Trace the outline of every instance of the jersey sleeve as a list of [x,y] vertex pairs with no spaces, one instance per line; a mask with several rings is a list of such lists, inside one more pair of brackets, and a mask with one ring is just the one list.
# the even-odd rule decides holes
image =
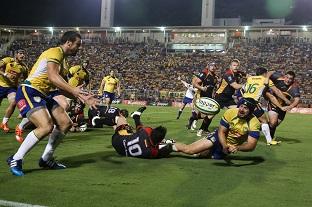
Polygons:
[[270,88],[274,86],[275,86],[272,80],[269,79],[268,86]]
[[260,123],[256,117],[253,117],[249,122],[249,131],[248,135],[256,139],[259,139],[260,135]]
[[14,59],[9,57],[5,57],[7,58],[3,58],[0,62],[5,65],[9,63],[14,61]]
[[232,115],[231,110],[227,110],[224,114],[222,118],[221,117],[220,125],[224,126],[225,128],[229,128],[229,123],[231,119]]
[[207,71],[208,72],[206,69],[196,75],[196,77],[200,79],[202,81],[204,81],[207,75]]
[[300,91],[298,86],[293,86],[290,90],[289,92],[292,97],[300,97]]
[[61,65],[64,58],[63,53],[60,48],[51,48],[51,49],[47,51],[47,62],[53,62]]
[[235,82],[236,81],[234,75],[232,74],[225,74],[223,77],[224,80],[229,84],[231,84]]

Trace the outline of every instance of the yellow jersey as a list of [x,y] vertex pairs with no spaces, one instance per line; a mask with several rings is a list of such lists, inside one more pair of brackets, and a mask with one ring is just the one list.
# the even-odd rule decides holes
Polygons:
[[104,77],[103,79],[105,82],[104,91],[111,93],[114,93],[115,88],[116,89],[119,82],[119,80],[115,77],[109,76]]
[[89,82],[89,75],[88,71],[81,66],[79,65],[78,65],[71,67],[69,70],[70,75],[72,76],[69,80],[68,82],[71,86],[76,87],[83,84],[84,82],[87,85]]
[[232,109],[228,109],[224,114],[220,122],[221,125],[225,127],[229,130],[228,135],[226,139],[227,143],[233,145],[240,145],[247,141],[248,136],[250,136],[256,139],[260,138],[260,123],[258,119],[253,115],[251,115],[251,117],[244,119],[238,117],[238,108],[234,108]]
[[244,91],[243,96],[245,98],[252,98],[257,101],[259,101],[260,97],[262,96],[263,90],[267,87],[272,87],[273,83],[272,81],[265,77],[260,75],[261,76],[252,76],[248,77],[244,87],[243,90]]
[[51,48],[45,51],[41,54],[36,62],[32,68],[28,77],[25,82],[25,85],[29,86],[35,89],[44,94],[46,94],[51,91],[56,90],[56,87],[50,82],[48,78],[47,67],[47,63],[49,62],[53,62],[60,65],[60,70],[59,74],[65,79],[65,78],[68,68],[67,60],[61,47],[54,47],[56,48]]
[[19,83],[19,78],[23,75],[25,79],[27,76],[28,70],[25,64],[16,62],[14,58],[8,57],[1,59],[1,62],[4,66],[4,72],[9,74],[14,75],[14,77],[10,79],[7,78],[1,75],[0,76],[0,86],[5,87],[17,87]]

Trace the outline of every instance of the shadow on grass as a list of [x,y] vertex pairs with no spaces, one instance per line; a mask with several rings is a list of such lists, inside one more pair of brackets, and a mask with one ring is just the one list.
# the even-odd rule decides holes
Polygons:
[[[224,159],[225,163],[219,163],[221,162],[216,163],[212,163],[217,166],[232,167],[239,167],[253,165],[257,165],[265,161],[266,160],[262,157],[258,156],[253,157],[251,156],[228,156]],[[235,163],[236,161],[243,162],[245,163]]]
[[297,139],[282,137],[278,137],[278,139],[276,140],[281,141],[283,142],[280,144],[284,144],[282,143],[284,142],[288,144],[292,144],[301,143],[301,140]]

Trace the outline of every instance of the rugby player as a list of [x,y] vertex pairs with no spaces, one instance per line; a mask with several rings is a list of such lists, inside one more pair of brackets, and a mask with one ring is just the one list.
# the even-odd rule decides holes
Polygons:
[[[111,70],[109,75],[104,77],[101,83],[99,90],[99,95],[103,97],[107,106],[110,107],[112,102],[115,98],[115,91],[117,88],[117,96],[120,96],[120,83],[119,79],[115,76],[115,72],[112,70]],[[103,92],[104,90],[104,94]]]
[[28,69],[24,62],[23,63],[25,56],[25,51],[21,49],[20,49],[16,51],[15,56],[14,58],[8,57],[3,58],[0,62],[0,105],[4,98],[7,98],[9,102],[9,105],[5,111],[5,115],[4,116],[1,125],[0,123],[0,127],[5,133],[9,132],[10,129],[8,125],[8,122],[15,109],[16,104],[15,100],[16,92],[19,82],[20,78],[26,79],[28,74]]
[[75,56],[81,46],[81,35],[73,31],[68,31],[63,34],[60,41],[60,46],[48,49],[41,54],[31,70],[29,75],[25,82],[18,87],[16,97],[16,102],[22,116],[27,116],[30,121],[37,127],[28,134],[16,153],[8,158],[7,162],[13,175],[18,176],[23,176],[24,174],[22,167],[23,160],[25,156],[38,142],[51,133],[45,149],[39,161],[39,166],[43,168],[52,169],[64,169],[67,167],[53,159],[54,152],[62,139],[71,127],[72,123],[66,112],[52,97],[59,95],[55,92],[57,88],[68,96],[78,98],[90,106],[95,107],[99,100],[94,98],[92,95],[82,91],[81,87],[72,87],[66,82],[62,76],[63,70],[67,67],[66,60],[68,56]]
[[117,123],[114,127],[115,129],[115,133],[112,137],[112,144],[117,153],[122,156],[125,156],[149,159],[167,157],[172,151],[172,144],[166,144],[160,147],[159,145],[166,135],[167,130],[164,126],[159,126],[155,128],[145,127],[140,120],[141,113],[145,110],[146,107],[141,107],[135,112],[130,116],[134,119],[136,127],[136,132],[133,131],[128,123],[124,117],[120,117],[117,121]]
[[267,93],[266,91],[266,96],[270,98],[270,100],[272,100],[277,99],[277,100],[283,107],[282,109],[277,106],[277,104],[276,104],[271,101],[269,101],[268,106],[269,124],[270,128],[270,134],[272,138],[274,138],[276,129],[279,124],[284,120],[286,113],[286,111],[290,111],[290,110],[298,105],[300,101],[300,94],[299,85],[295,80],[295,73],[292,71],[288,71],[284,76],[280,73],[276,72],[271,75],[270,78],[274,84],[279,90],[283,92],[287,99],[291,101],[288,105],[286,101],[285,101],[278,97],[273,93],[269,91]]
[[242,102],[240,103],[239,108],[232,108],[227,110],[224,114],[220,122],[219,128],[212,133],[211,132],[208,136],[188,145],[177,142],[172,144],[173,151],[181,152],[186,154],[195,155],[195,154],[208,155],[208,157],[215,159],[223,159],[227,155],[231,153],[235,153],[239,151],[247,152],[248,151],[253,151],[256,147],[260,134],[260,123],[257,118],[253,114],[253,112],[256,107],[257,103],[254,99],[250,98],[244,98]]
[[[216,64],[214,63],[209,63],[205,69],[200,73],[196,76],[194,76],[192,80],[192,84],[194,88],[198,89],[196,96],[196,99],[201,97],[205,97],[212,98],[213,96],[214,91],[218,81],[218,77],[216,75]],[[212,119],[212,117],[208,116],[201,117],[201,115],[199,112],[193,111],[191,116],[189,120],[189,123],[188,128],[191,128],[193,121],[195,121],[199,119],[200,118],[204,118],[203,122],[200,128],[197,133],[197,136],[201,136],[201,135],[203,131],[207,131]]]
[[[253,114],[258,118],[261,123],[261,129],[263,133],[265,136],[267,143],[267,145],[274,145],[278,144],[278,142],[274,140],[272,140],[268,123],[268,119],[265,114],[265,113],[260,104],[259,101],[264,91],[269,89],[273,91],[276,96],[283,100],[287,103],[289,104],[289,100],[284,96],[282,92],[278,89],[274,85],[269,79],[269,77],[272,73],[273,72],[268,73],[267,69],[262,67],[260,67],[256,69],[256,75],[254,76],[250,76],[248,77],[244,86],[241,91],[243,92],[242,97],[245,98],[252,98],[258,103],[256,108]],[[273,100],[272,101],[280,107],[278,108],[282,108],[282,106],[277,102]]]

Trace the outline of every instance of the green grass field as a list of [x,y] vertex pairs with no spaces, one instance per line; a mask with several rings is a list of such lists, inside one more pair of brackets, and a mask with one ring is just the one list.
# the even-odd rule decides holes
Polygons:
[[[312,206],[312,154],[311,150],[312,144],[311,115],[287,114],[285,122],[278,129],[276,134],[283,143],[279,146],[265,146],[264,137],[261,137],[256,150],[249,153],[239,153],[231,157],[232,164],[223,160],[198,159],[173,153],[170,158],[154,160],[147,160],[123,157],[117,155],[111,145],[111,136],[114,131],[110,128],[96,129],[81,133],[69,133],[56,152],[57,159],[67,165],[68,169],[56,171],[50,170],[43,170],[38,167],[38,160],[45,147],[46,139],[39,143],[26,157],[24,161],[25,177],[16,177],[11,174],[5,161],[9,155],[14,154],[20,144],[15,141],[13,129],[18,121],[16,113],[10,121],[12,132],[8,134],[0,133],[0,200],[12,201],[36,205],[53,206],[114,206],[119,207],[160,206],[181,207],[212,206],[217,207],[221,206],[250,207],[287,206],[308,207]],[[141,118],[146,125],[156,126],[161,124],[168,127],[168,137],[187,143],[197,140],[196,133],[185,129],[185,125],[191,109],[185,109],[180,120],[176,120],[177,108],[167,107],[148,107]],[[217,127],[221,116],[222,112],[212,121],[211,129]],[[6,104],[4,102],[0,109],[2,118]],[[133,106],[125,106],[131,111],[137,108]]]

